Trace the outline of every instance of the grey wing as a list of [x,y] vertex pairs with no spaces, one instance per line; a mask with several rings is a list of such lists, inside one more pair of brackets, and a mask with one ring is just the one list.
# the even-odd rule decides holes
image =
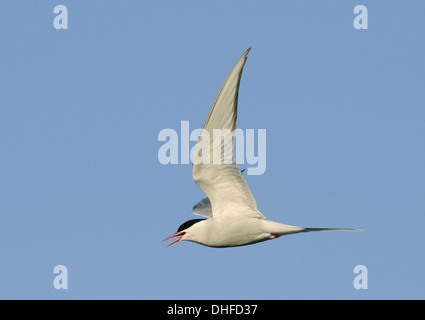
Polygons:
[[[224,146],[223,144],[218,156],[213,151],[214,142],[212,137],[214,129],[226,129],[232,132],[236,129],[238,93],[242,72],[249,50],[249,48],[238,61],[230,72],[223,84],[215,100],[207,117],[203,131],[210,134],[205,136],[206,141],[203,141],[202,134],[199,139],[194,152],[193,175],[194,181],[198,184],[208,197],[211,204],[214,217],[224,217],[228,215],[242,215],[260,218],[265,218],[257,209],[257,204],[252,194],[235,161],[233,152],[233,137],[225,143],[231,143],[230,157],[225,157],[228,161],[216,163],[214,159],[224,157]],[[195,161],[195,156],[199,158],[204,157],[204,151],[210,152],[205,155],[207,163]],[[202,151],[202,157],[200,155]]]
[[[211,218],[213,215],[212,210],[212,206],[210,201],[208,197],[204,197],[204,198],[194,205],[192,211],[194,215],[202,216],[207,218]],[[243,169],[242,171],[241,169],[241,175],[245,170],[247,169]]]
[[207,217],[205,218],[211,218],[212,216],[212,208],[211,203],[208,197],[206,197],[204,198],[196,204],[194,205],[192,213],[199,216]]

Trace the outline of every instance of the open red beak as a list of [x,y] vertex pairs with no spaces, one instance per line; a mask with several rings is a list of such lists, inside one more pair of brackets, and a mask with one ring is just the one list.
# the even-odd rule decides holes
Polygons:
[[186,232],[178,232],[176,233],[175,233],[171,235],[165,239],[164,238],[163,242],[170,239],[174,237],[180,236],[180,237],[176,239],[166,246],[167,247],[168,247],[173,244],[181,240]]

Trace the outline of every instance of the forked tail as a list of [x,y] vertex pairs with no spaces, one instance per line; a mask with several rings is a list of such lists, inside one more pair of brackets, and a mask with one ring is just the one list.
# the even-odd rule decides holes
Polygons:
[[264,229],[274,236],[280,236],[288,234],[292,234],[304,232],[325,231],[363,231],[360,229],[338,228],[308,228],[300,227],[289,225],[279,223],[268,220],[261,220],[263,221]]
[[358,229],[342,228],[303,228],[303,230],[299,232],[306,232],[323,231],[363,231],[362,229]]

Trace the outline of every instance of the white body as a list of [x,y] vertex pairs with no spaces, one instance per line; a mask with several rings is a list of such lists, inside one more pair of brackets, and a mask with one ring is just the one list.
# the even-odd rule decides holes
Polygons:
[[221,219],[209,218],[195,224],[189,228],[181,240],[187,240],[196,242],[211,247],[229,247],[246,245],[272,239],[282,235],[294,233],[303,232],[305,228],[296,227],[282,224],[268,220],[249,217],[245,218],[237,217],[231,217],[227,219]]

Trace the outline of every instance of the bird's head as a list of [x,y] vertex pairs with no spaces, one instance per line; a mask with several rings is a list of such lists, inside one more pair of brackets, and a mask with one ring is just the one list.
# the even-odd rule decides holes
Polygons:
[[191,219],[193,220],[189,220],[184,223],[178,228],[177,232],[171,235],[170,236],[163,240],[164,241],[168,240],[174,237],[178,237],[169,244],[168,243],[167,247],[181,240],[191,240],[191,235],[193,232],[193,226],[197,223],[205,220],[207,219]]

